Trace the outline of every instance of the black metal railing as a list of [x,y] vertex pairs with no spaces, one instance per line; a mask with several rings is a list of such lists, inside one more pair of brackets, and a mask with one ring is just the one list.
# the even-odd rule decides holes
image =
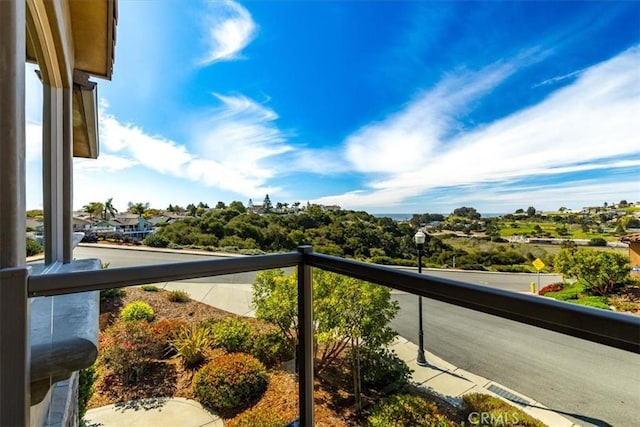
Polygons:
[[166,281],[197,278],[295,266],[298,268],[298,317],[300,344],[299,376],[300,418],[302,425],[313,426],[313,351],[312,286],[311,267],[319,268],[403,291],[565,334],[640,354],[640,317],[594,309],[529,295],[525,295],[396,269],[312,252],[310,246],[300,246],[297,252],[291,253],[142,266],[27,277],[28,297],[49,296]]

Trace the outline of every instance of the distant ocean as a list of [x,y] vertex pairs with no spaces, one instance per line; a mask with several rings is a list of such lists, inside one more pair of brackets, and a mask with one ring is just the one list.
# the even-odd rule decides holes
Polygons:
[[[408,213],[373,213],[372,215],[376,217],[388,217],[397,221],[407,220],[411,219],[414,214]],[[505,213],[481,213],[481,216],[485,218],[496,217],[506,215]],[[442,215],[446,216],[445,217],[449,215],[449,212]]]

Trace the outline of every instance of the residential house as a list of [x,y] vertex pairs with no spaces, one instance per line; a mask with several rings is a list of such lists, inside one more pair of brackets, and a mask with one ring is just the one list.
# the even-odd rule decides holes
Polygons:
[[629,260],[631,271],[631,276],[636,278],[640,278],[640,233],[633,233],[635,234],[626,235],[621,237],[620,240],[621,241],[629,244]]
[[76,232],[84,232],[89,231],[92,227],[93,226],[93,222],[86,218],[82,218],[74,216],[72,218],[72,223],[73,231]]

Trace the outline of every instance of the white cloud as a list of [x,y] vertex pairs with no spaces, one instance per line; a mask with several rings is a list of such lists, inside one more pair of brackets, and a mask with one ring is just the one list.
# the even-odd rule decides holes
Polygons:
[[221,106],[194,125],[191,140],[180,143],[160,136],[148,134],[141,127],[122,123],[114,116],[107,113],[104,105],[100,111],[101,146],[102,152],[98,160],[76,160],[76,166],[82,171],[100,171],[111,172],[141,166],[159,173],[186,179],[205,186],[218,188],[246,196],[278,191],[280,188],[267,185],[267,181],[274,176],[281,165],[271,159],[292,149],[286,143],[286,135],[272,123],[278,117],[272,110],[245,97],[215,95],[221,102]]
[[463,73],[447,77],[433,90],[421,94],[401,111],[391,115],[381,122],[366,126],[347,138],[346,143],[346,156],[356,170],[367,173],[371,172],[392,173],[402,170],[413,170],[421,167],[425,158],[431,156],[439,147],[445,135],[452,128],[455,113],[460,112],[471,101],[486,93],[506,79],[515,70],[512,64],[495,64],[475,73]]
[[235,2],[230,0],[210,2],[210,13],[206,16],[205,21],[208,31],[208,38],[209,51],[201,64],[210,64],[219,61],[237,59],[241,51],[252,41],[256,34],[258,28],[247,9]]
[[[437,125],[442,115],[448,119],[463,102],[485,92],[472,90],[476,86],[488,89],[500,78],[487,79],[484,72],[465,77],[470,88],[467,96],[458,94],[455,85],[450,85],[447,80],[380,124],[369,126],[357,132],[345,142],[349,159],[357,170],[376,173],[368,184],[369,190],[322,198],[323,202],[340,204],[351,207],[392,206],[431,189],[491,182],[501,182],[535,176],[609,167],[612,159],[640,155],[640,122],[634,117],[640,109],[640,76],[637,72],[640,61],[640,47],[634,47],[611,59],[583,71],[573,84],[558,90],[538,104],[488,125],[447,139],[442,136],[456,124],[449,119],[444,127]],[[454,100],[451,104],[437,103],[452,96]]]

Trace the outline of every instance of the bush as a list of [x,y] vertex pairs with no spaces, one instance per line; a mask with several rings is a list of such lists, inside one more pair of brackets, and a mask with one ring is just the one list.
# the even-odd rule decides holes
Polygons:
[[517,265],[493,265],[492,268],[493,270],[501,272],[526,273],[533,273],[532,269],[527,266],[519,264],[515,264]]
[[549,292],[557,292],[562,290],[563,286],[561,284],[555,283],[557,284],[550,284],[546,286],[545,286],[539,290],[538,294],[542,296]]
[[490,425],[516,425],[524,427],[545,427],[544,423],[532,417],[506,402],[496,397],[484,394],[476,393],[472,393],[463,396],[463,407],[465,419],[469,420],[471,426],[480,426],[485,424],[480,422],[478,413],[487,414],[491,422]]
[[202,363],[206,358],[206,351],[210,349],[213,342],[209,328],[203,325],[182,326],[176,333],[174,337],[170,342],[171,347],[175,352],[175,356],[181,358],[186,367],[192,368]]
[[295,353],[295,343],[290,341],[283,333],[278,330],[272,330],[270,331],[258,331],[253,333],[252,337],[250,353],[268,367],[270,367],[293,358]]
[[211,325],[211,331],[215,347],[223,348],[229,353],[239,352],[250,353],[252,345],[252,332],[248,324],[243,320],[233,317],[228,317]]
[[167,293],[167,299],[172,302],[184,303],[190,301],[190,296],[186,291],[178,290],[172,290]]
[[156,233],[148,235],[143,241],[143,244],[150,247],[165,248],[169,245],[170,241],[164,236]]
[[26,241],[26,256],[28,257],[33,256],[39,254],[43,252],[43,246],[39,243],[33,239],[27,238]]
[[108,300],[106,299],[119,298],[124,297],[126,294],[125,290],[121,288],[110,288],[112,289],[108,289],[102,290],[100,292],[100,300],[103,301]]
[[135,301],[125,306],[120,313],[120,317],[125,321],[141,320],[145,320],[149,322],[153,320],[154,316],[154,312],[151,306],[147,303],[143,301]]
[[159,288],[157,286],[153,285],[143,285],[142,284],[141,289],[147,292],[158,292],[159,290]]
[[361,356],[360,366],[362,386],[364,390],[368,389],[383,390],[386,392],[394,392],[400,389],[410,381],[412,372],[408,365],[393,352],[387,349],[369,350],[363,349]]
[[590,246],[604,247],[607,246],[607,242],[604,238],[598,237],[596,238],[594,238],[590,239],[589,243],[589,247]]
[[182,246],[173,242],[170,242],[168,245],[168,247],[169,249],[178,250],[182,249]]
[[213,346],[219,348],[223,349],[230,353],[240,352],[251,354],[267,366],[273,366],[279,363],[293,358],[295,350],[295,343],[291,342],[280,330],[270,329],[262,329],[256,326],[250,324],[240,318],[230,317],[219,321],[209,322],[207,324],[211,329],[211,334],[213,338]]
[[232,420],[228,424],[229,427],[283,427],[287,422],[287,420],[283,418],[281,414],[275,410],[270,408],[258,408],[254,407],[244,412]]
[[117,322],[103,333],[100,338],[100,355],[104,363],[127,382],[134,382],[139,379],[153,358],[155,358],[161,353],[161,349],[148,323],[143,320],[133,320],[125,322]]
[[150,327],[160,348],[162,348],[159,358],[165,358],[176,354],[175,349],[171,344],[171,341],[177,337],[181,328],[189,326],[186,322],[172,319],[167,319],[151,323]]
[[212,408],[224,416],[229,417],[237,412],[254,404],[267,389],[267,377],[265,367],[251,355],[240,353],[216,356],[195,375],[193,382],[193,391],[196,398],[199,402]]
[[455,423],[452,422],[439,412],[435,404],[420,397],[406,394],[396,394],[383,399],[374,406],[368,419],[369,427],[403,427],[407,426],[418,427],[455,427]]
[[78,398],[78,418],[82,421],[86,412],[88,403],[93,394],[93,385],[96,378],[94,365],[79,371]]
[[570,302],[590,307],[608,310],[612,310],[607,302],[608,298],[604,296],[587,296],[576,300],[572,300],[568,302]]

